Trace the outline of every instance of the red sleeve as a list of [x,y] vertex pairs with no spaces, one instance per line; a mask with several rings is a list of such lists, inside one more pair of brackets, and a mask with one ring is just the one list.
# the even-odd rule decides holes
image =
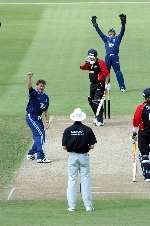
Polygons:
[[104,80],[105,80],[106,77],[110,75],[110,74],[104,61],[103,60],[99,60],[100,70],[100,74],[99,72],[98,79],[99,81]]
[[90,70],[91,67],[89,63],[86,62],[86,63],[80,65],[80,69],[83,70]]
[[142,128],[143,126],[142,117],[142,113],[145,106],[145,104],[143,103],[139,105],[138,105],[134,114],[133,121],[133,126],[136,127]]

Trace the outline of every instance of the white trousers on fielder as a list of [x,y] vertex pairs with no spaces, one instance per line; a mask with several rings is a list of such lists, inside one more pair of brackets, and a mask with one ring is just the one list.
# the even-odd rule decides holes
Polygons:
[[68,181],[67,196],[68,204],[69,208],[76,208],[77,196],[77,180],[78,172],[80,175],[81,191],[82,197],[84,204],[85,208],[88,207],[92,207],[92,197],[91,193],[90,176],[89,153],[83,154],[79,154],[72,152],[74,153],[69,153],[68,164]]

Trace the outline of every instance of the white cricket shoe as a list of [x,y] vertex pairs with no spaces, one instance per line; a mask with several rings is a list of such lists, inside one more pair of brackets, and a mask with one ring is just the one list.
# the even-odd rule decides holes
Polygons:
[[37,163],[51,163],[52,161],[46,158],[42,159],[37,159]]
[[26,158],[28,160],[35,160],[35,155],[32,155],[28,154]]
[[150,182],[150,179],[144,179],[145,182]]
[[77,210],[74,208],[69,208],[67,209],[69,212],[73,212]]
[[86,211],[89,212],[95,211],[94,210],[94,208],[92,207],[86,207]]
[[104,122],[100,122],[96,121],[95,125],[99,127],[100,126],[104,126]]
[[122,92],[126,92],[127,90],[123,88],[121,88],[120,91]]

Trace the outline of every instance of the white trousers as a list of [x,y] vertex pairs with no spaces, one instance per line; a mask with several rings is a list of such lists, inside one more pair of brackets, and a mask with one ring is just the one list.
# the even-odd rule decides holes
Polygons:
[[72,152],[74,153],[69,153],[68,164],[68,184],[67,193],[68,207],[71,208],[76,208],[77,196],[77,182],[78,172],[80,175],[81,191],[82,197],[84,204],[85,208],[90,207],[92,207],[92,198],[90,180],[90,170],[89,159],[89,155],[88,153],[84,154],[79,154]]

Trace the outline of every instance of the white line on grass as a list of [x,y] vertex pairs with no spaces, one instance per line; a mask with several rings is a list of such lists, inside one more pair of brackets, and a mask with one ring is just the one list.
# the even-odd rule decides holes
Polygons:
[[15,187],[13,187],[10,192],[7,198],[8,202],[9,201],[11,197],[15,190]]
[[33,2],[35,3],[29,2],[21,2],[23,3],[16,2],[0,3],[0,5],[80,5],[84,4],[82,5],[93,4],[150,4],[150,2],[145,2],[139,1],[141,2],[136,1],[132,1],[130,2],[126,1],[118,2],[114,1],[113,3],[113,1],[109,2],[111,1],[107,2],[92,2],[88,1],[90,2]]
[[120,191],[119,193],[119,191],[113,192],[110,191],[110,192],[105,191],[107,192],[103,191],[105,192],[95,191],[97,192],[94,191],[91,193],[96,194],[148,194],[148,192],[129,192],[131,191],[124,192]]

